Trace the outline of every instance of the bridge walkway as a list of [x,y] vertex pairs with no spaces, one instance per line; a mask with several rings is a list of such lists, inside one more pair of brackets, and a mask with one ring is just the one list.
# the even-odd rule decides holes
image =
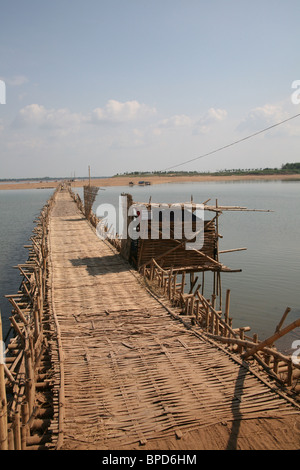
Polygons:
[[59,326],[63,357],[62,387],[64,391],[63,410],[63,438],[62,449],[165,449],[298,449],[300,442],[300,409],[275,390],[274,384],[254,373],[215,344],[196,334],[170,315],[167,309],[145,289],[139,276],[111,246],[97,237],[95,230],[83,216],[67,191],[60,191],[50,216],[49,227],[49,284],[52,310]]

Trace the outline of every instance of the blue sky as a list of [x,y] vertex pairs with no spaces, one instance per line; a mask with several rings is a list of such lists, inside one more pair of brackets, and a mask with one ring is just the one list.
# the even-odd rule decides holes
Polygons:
[[[299,28],[300,2],[296,0],[279,1],[205,0],[53,0],[49,2],[42,0],[13,0],[6,2],[0,2],[1,19],[0,42],[0,79],[6,84],[6,104],[0,104],[0,178],[87,175],[89,165],[94,176],[106,176],[127,171],[146,170],[162,170],[202,155],[299,113],[300,105],[291,102],[292,83],[300,78]],[[299,161],[300,117],[273,130],[218,153],[181,166],[183,170],[212,171],[227,168],[246,168],[275,167],[287,162]]]

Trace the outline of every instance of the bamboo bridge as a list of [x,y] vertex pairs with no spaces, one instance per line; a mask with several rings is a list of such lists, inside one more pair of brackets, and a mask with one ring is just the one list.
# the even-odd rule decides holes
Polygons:
[[79,201],[67,187],[59,187],[42,211],[32,237],[27,264],[19,265],[22,281],[18,292],[7,296],[13,308],[10,319],[13,336],[7,343],[4,360],[0,361],[1,406],[0,411],[0,448],[16,450],[27,449],[63,450],[86,449],[118,450],[259,449],[300,449],[300,406],[298,396],[299,367],[275,348],[273,342],[286,330],[299,326],[299,322],[283,329],[282,324],[288,314],[287,310],[273,337],[263,341],[246,336],[247,328],[233,329],[229,314],[229,291],[223,313],[196,288],[196,280],[188,293],[184,292],[185,274],[161,267],[155,259],[136,271],[112,244],[97,237],[93,217],[86,218]]

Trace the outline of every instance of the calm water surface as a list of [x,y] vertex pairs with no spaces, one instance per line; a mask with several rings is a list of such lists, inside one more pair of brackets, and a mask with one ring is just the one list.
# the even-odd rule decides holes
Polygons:
[[5,335],[7,330],[9,321],[7,320],[11,313],[10,304],[3,296],[9,294],[13,294],[17,292],[22,279],[18,270],[12,267],[24,263],[28,257],[28,250],[23,246],[32,242],[28,242],[35,224],[34,220],[39,214],[42,208],[53,192],[53,189],[35,190],[0,190],[0,307],[2,314],[3,327]]
[[[224,236],[220,241],[220,250],[247,246],[247,251],[223,254],[221,260],[227,267],[242,269],[241,273],[222,273],[223,300],[227,289],[231,289],[231,304],[230,313],[233,318],[233,326],[251,326],[251,333],[257,333],[262,340],[273,333],[287,306],[291,308],[287,321],[289,323],[300,317],[300,251],[299,247],[300,233],[300,182],[259,182],[215,182],[154,185],[143,187],[109,187],[99,192],[93,209],[105,202],[117,205],[119,195],[123,192],[129,192],[135,201],[148,202],[151,195],[152,202],[189,202],[192,195],[195,202],[201,203],[210,198],[213,205],[217,198],[219,205],[232,205],[245,206],[250,209],[269,209],[274,212],[224,212],[219,219],[220,234]],[[4,294],[17,292],[20,280],[18,272],[11,267],[27,259],[27,251],[23,248],[30,236],[34,225],[33,220],[54,190],[0,191],[0,259],[1,263],[0,282],[0,303],[3,314],[6,318],[10,313],[9,303],[2,298]],[[277,344],[281,350],[289,350],[293,339],[300,339],[300,328]],[[82,196],[82,189],[75,190]]]

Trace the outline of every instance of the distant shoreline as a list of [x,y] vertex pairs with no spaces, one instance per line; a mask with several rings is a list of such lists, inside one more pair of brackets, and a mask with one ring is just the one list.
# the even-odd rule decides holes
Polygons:
[[[154,185],[158,184],[175,183],[209,182],[230,181],[294,181],[300,181],[300,174],[298,173],[292,174],[250,175],[224,175],[220,176],[214,175],[204,175],[170,176],[167,175],[161,176],[154,175],[145,177],[137,176],[132,177],[128,176],[120,176],[107,178],[91,179],[91,185],[100,187],[119,186],[129,186],[130,181],[137,186],[140,180],[146,181]],[[0,190],[38,189],[55,189],[61,180],[57,181],[44,181],[36,182],[32,181],[24,182],[4,183],[0,184]],[[72,182],[72,188],[81,187],[88,184],[89,180],[87,179],[76,180]]]

